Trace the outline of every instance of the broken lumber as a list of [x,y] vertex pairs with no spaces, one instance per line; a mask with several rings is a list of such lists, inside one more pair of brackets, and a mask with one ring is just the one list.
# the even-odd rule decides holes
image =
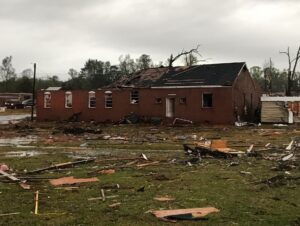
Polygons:
[[30,174],[42,172],[47,170],[51,170],[55,169],[64,168],[71,166],[77,165],[79,164],[83,164],[95,161],[95,158],[91,158],[91,159],[80,160],[78,161],[62,163],[56,164],[48,167],[42,168],[27,172],[27,174]]
[[91,178],[75,178],[72,176],[70,177],[64,177],[56,179],[53,179],[49,180],[50,184],[55,185],[53,186],[58,186],[67,184],[70,185],[79,183],[94,182],[99,181],[99,179],[95,177]]
[[162,220],[168,221],[172,220],[170,221],[177,222],[173,220],[175,220],[181,219],[181,220],[185,219],[186,220],[195,220],[200,219],[211,213],[215,213],[220,211],[220,210],[213,207],[206,207],[202,208],[197,208],[185,209],[165,210],[153,211],[152,214],[156,217]]
[[1,170],[0,169],[0,174],[14,182],[20,183],[19,184],[22,188],[27,190],[30,189],[30,185],[29,185],[25,183],[27,181],[22,181],[18,178]]

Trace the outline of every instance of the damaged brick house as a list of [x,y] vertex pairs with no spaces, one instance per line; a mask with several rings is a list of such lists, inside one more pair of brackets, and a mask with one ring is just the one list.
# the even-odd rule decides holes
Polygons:
[[42,90],[37,93],[37,120],[41,121],[50,120],[67,120],[76,115],[80,121],[115,122],[121,119],[132,112],[145,118],[158,117],[165,121],[171,121],[177,118],[187,119],[197,123],[228,124],[232,124],[238,119],[252,121],[254,118],[255,111],[259,108],[261,92],[252,78],[245,63],[242,62],[238,63],[209,64],[187,67],[176,67],[172,68],[164,67],[146,69],[134,74],[131,78],[123,79],[108,87],[96,90]]

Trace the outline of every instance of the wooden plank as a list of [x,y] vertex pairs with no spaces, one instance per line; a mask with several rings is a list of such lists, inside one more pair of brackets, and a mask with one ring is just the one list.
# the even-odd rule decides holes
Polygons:
[[61,163],[57,164],[47,167],[38,169],[28,172],[28,174],[30,174],[42,172],[48,170],[63,168],[76,165],[81,164],[83,164],[95,161],[94,157],[93,159],[88,159],[82,160],[71,162]]
[[6,177],[15,182],[19,182],[21,180],[17,178],[16,177],[1,170],[0,169],[0,174],[1,174]]

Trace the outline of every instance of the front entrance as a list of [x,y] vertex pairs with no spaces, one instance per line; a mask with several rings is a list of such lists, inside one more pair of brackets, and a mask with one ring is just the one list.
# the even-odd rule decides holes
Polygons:
[[166,116],[167,118],[171,118],[174,117],[175,113],[175,98],[171,97],[167,97],[169,98],[166,98]]

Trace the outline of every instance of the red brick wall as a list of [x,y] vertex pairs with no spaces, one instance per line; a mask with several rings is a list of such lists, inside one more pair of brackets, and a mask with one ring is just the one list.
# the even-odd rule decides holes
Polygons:
[[[236,113],[236,114],[240,116],[241,120],[250,121],[254,119],[255,110],[260,106],[260,102],[261,90],[258,90],[248,70],[242,70],[238,77],[236,79],[233,86],[233,108],[235,109]],[[252,105],[251,102],[251,94],[252,96]]]
[[[37,118],[39,121],[48,120],[66,120],[71,117],[74,113],[82,112],[78,120],[87,121],[95,120],[100,122],[111,121],[118,121],[130,112],[134,112],[142,116],[153,116],[160,117],[164,119],[166,114],[166,98],[171,94],[176,94],[175,99],[175,113],[174,117],[184,118],[199,123],[226,124],[230,124],[234,122],[232,98],[232,87],[220,87],[216,88],[191,88],[169,89],[139,89],[139,104],[130,104],[130,89],[112,89],[113,106],[111,109],[105,108],[104,101],[104,92],[107,90],[96,90],[96,109],[88,108],[88,91],[72,91],[73,99],[73,107],[69,109],[65,108],[65,91],[55,91],[51,92],[51,108],[44,108],[43,101],[43,91],[39,91],[37,97]],[[213,97],[213,108],[202,108],[202,93],[212,93]],[[179,104],[179,97],[186,97],[186,104]],[[161,104],[155,103],[155,97],[159,97],[163,100]]]

